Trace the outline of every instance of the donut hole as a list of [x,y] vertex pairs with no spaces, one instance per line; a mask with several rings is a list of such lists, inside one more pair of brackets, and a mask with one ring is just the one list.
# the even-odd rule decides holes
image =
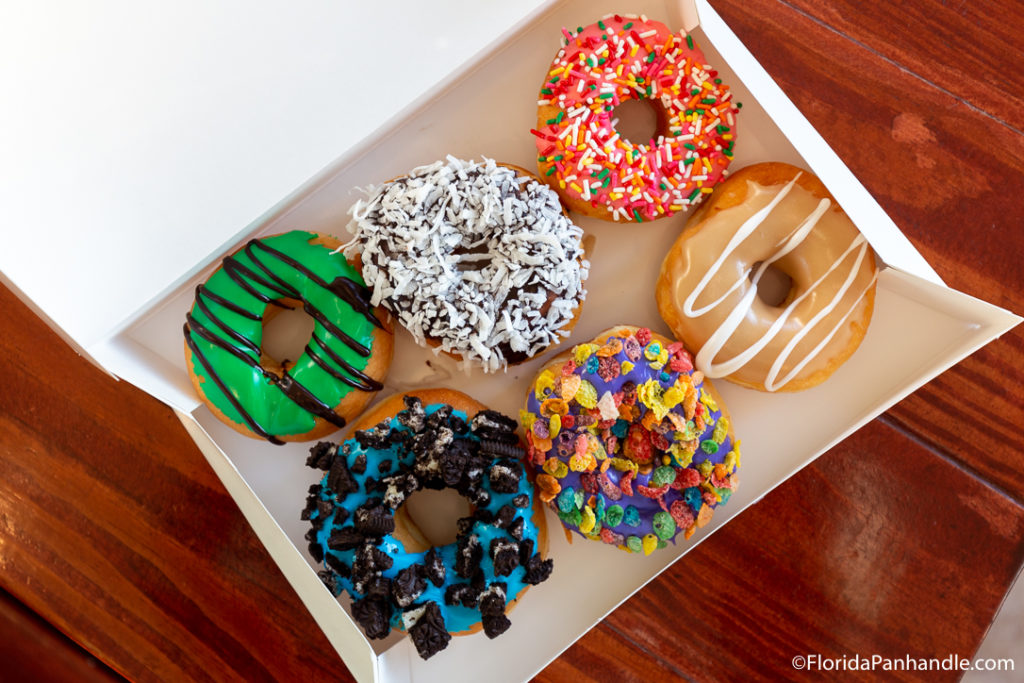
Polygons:
[[[271,369],[268,365],[274,365],[286,368],[301,356],[313,333],[315,321],[300,305],[289,309],[274,305],[269,305],[263,318],[262,331],[262,347],[263,365]],[[288,302],[292,305],[297,302]]]
[[[788,299],[793,287],[793,278],[773,265],[769,265],[757,283],[757,297],[768,306],[779,307]],[[748,279],[752,281],[754,274],[763,263],[759,261],[754,264],[748,273]]]
[[661,116],[661,110],[659,104],[653,100],[647,99],[630,99],[621,103],[614,109],[612,124],[623,139],[627,140],[635,145],[640,144],[648,145],[658,135]]
[[439,547],[453,543],[457,540],[459,519],[471,515],[470,503],[453,489],[434,490],[430,489],[420,489],[407,498],[402,507],[408,517],[432,546]]

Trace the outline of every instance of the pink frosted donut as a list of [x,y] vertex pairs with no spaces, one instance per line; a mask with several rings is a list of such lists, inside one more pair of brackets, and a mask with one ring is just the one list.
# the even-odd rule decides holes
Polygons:
[[[597,218],[640,222],[670,216],[698,203],[724,175],[733,155],[737,107],[728,86],[723,84],[688,34],[673,34],[663,24],[633,15],[609,15],[592,25],[572,32],[563,28],[564,40],[540,91],[536,137],[539,173],[572,210]],[[649,100],[656,110],[658,121],[655,137],[643,144],[624,139],[614,126],[615,108],[626,100]]]

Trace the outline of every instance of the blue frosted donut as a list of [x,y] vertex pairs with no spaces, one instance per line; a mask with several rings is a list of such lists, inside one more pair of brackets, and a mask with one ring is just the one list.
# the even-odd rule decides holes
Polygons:
[[[313,524],[307,536],[310,554],[324,569],[318,574],[335,596],[344,590],[353,598],[352,614],[370,639],[385,638],[393,628],[409,632],[421,657],[426,659],[447,646],[451,635],[483,630],[492,639],[511,626],[505,611],[528,587],[548,579],[553,561],[543,558],[547,543],[543,514],[534,508],[533,490],[519,459],[526,454],[519,445],[515,421],[451,390],[424,390],[413,395],[394,395],[356,422],[354,436],[340,445],[322,442],[312,448],[306,465],[327,472],[319,484],[312,485],[302,517]],[[472,503],[472,516],[460,519],[457,540],[447,546],[416,549],[416,531],[406,516],[395,514],[411,494],[421,489],[453,488]]]

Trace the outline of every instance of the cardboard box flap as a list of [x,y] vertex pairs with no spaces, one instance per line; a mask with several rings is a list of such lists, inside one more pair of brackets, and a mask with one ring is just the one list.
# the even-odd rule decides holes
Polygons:
[[[322,620],[330,617],[334,607],[332,597],[315,573],[305,571],[304,561],[296,562],[298,550],[287,538],[279,526],[272,524],[253,524],[253,529],[315,618]],[[358,681],[378,680],[378,660],[357,625],[350,620],[337,621],[326,633],[344,659],[349,670]],[[255,517],[264,518],[269,515],[259,498],[232,463],[222,458],[211,459],[212,466],[245,515],[251,520]],[[179,419],[197,445],[207,456],[219,450],[208,434],[197,422],[178,411]]]
[[[715,11],[705,0],[695,0],[702,32],[715,44],[718,51],[729,54],[729,67],[748,88],[761,107],[782,133],[797,145],[807,165],[826,185],[884,262],[907,272],[939,284],[944,282],[875,200],[863,202],[863,187],[849,169]],[[744,109],[743,118],[749,113]]]

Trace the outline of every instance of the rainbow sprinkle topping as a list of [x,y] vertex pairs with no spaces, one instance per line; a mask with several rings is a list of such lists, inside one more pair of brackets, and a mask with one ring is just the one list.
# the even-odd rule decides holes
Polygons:
[[[608,210],[612,219],[640,222],[674,214],[700,202],[724,175],[733,155],[738,104],[689,35],[671,33],[665,26],[642,15],[608,15],[589,27],[563,31],[563,44],[540,92],[538,129],[530,131],[536,136],[540,175],[564,193]],[[620,103],[633,99],[651,100],[660,108],[658,136],[641,145],[622,138],[614,125],[614,110]]]

